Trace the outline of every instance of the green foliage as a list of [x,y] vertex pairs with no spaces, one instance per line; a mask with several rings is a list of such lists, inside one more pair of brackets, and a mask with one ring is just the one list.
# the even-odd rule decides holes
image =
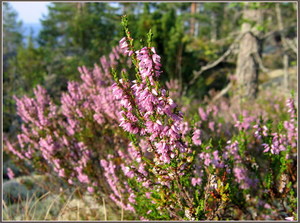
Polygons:
[[[12,94],[20,95],[30,91],[37,84],[44,83],[52,94],[58,98],[66,86],[66,81],[78,79],[77,67],[84,64],[89,67],[102,55],[106,55],[122,36],[127,36],[131,46],[155,46],[159,55],[161,55],[164,72],[163,80],[178,79],[181,87],[190,81],[194,71],[222,55],[234,39],[240,24],[247,22],[261,32],[272,31],[275,24],[274,14],[270,13],[270,19],[265,23],[257,24],[252,21],[241,19],[239,12],[246,7],[244,3],[199,3],[199,11],[193,14],[190,13],[190,3],[167,4],[163,3],[121,3],[115,8],[107,3],[81,3],[53,3],[49,8],[49,15],[42,19],[43,28],[38,38],[39,47],[32,44],[37,40],[30,39],[27,46],[23,46],[19,23],[15,12],[10,11],[8,2],[4,4],[6,15],[4,19],[4,90],[4,113],[6,117],[14,114]],[[233,205],[238,207],[238,213],[232,213],[236,216],[241,213],[245,214],[252,205],[257,205],[258,197],[272,204],[274,197],[288,200],[290,210],[296,208],[296,197],[295,182],[289,181],[282,193],[278,193],[277,185],[283,175],[292,173],[293,159],[286,157],[296,149],[290,146],[279,154],[263,153],[263,149],[253,137],[253,129],[238,131],[220,115],[210,115],[207,121],[201,120],[198,114],[188,111],[188,122],[192,122],[191,128],[197,128],[200,120],[203,131],[203,142],[201,147],[193,148],[193,154],[184,154],[185,158],[178,163],[174,162],[161,166],[161,170],[169,170],[188,164],[189,171],[171,184],[169,189],[163,187],[153,191],[150,199],[145,196],[146,191],[139,181],[128,180],[129,187],[136,188],[136,208],[137,216],[143,216],[151,220],[172,220],[173,218],[165,208],[175,204],[176,214],[187,219],[184,212],[189,210],[187,203],[181,196],[182,186],[193,197],[194,215],[197,220],[207,219],[214,209],[221,207]],[[200,166],[203,170],[202,184],[195,186],[194,190],[190,179],[195,175],[191,170],[197,169],[198,154],[204,151],[211,155],[214,151],[222,153],[228,139],[239,142],[238,153],[241,157],[242,163],[235,164],[235,157],[230,156],[227,164],[230,169],[245,167],[249,172],[249,179],[258,178],[257,188],[241,188],[233,172],[228,173],[211,165],[206,167],[202,162]],[[190,96],[202,98],[214,87],[213,83],[222,80],[221,89],[226,82],[226,77],[234,70],[227,64],[221,64],[220,67],[229,67],[225,73],[217,69],[203,73],[195,85],[188,89],[188,94],[176,100],[195,109],[199,108],[199,100],[195,103]],[[119,135],[122,139],[125,134],[113,130],[106,126],[102,129],[96,129],[92,115],[87,115],[85,119],[79,119],[81,130],[72,137],[92,147],[95,152],[106,143],[103,136]],[[264,106],[269,103],[269,99],[256,101],[265,107],[266,113],[275,115],[278,119],[261,120],[261,124],[265,124],[269,130],[268,135],[261,140],[268,145],[272,144],[272,132],[286,133],[282,122],[288,118],[287,113],[274,111],[273,107]],[[223,124],[228,132],[215,132],[209,128],[210,121]],[[247,7],[254,10],[261,9],[273,9],[274,4],[252,3]],[[125,28],[125,34],[118,24],[120,10],[128,14],[129,21],[123,16],[122,24]],[[89,161],[87,170],[97,179],[98,173],[93,167],[92,162],[99,162],[95,159]],[[286,16],[296,11],[289,3],[281,5]],[[192,36],[189,32],[193,19],[200,28]],[[138,139],[134,134],[127,134],[128,138],[138,147]],[[5,119],[5,132],[9,131],[13,118]],[[217,187],[208,188],[211,176],[215,176]],[[110,71],[118,83],[118,67]],[[128,27],[140,41],[133,42]],[[121,77],[126,80],[132,72],[122,72]],[[149,166],[153,165],[150,157],[142,158]],[[186,143],[192,144],[192,136],[185,136]],[[40,163],[42,157],[34,157],[32,163]],[[51,73],[54,77],[54,82],[47,81]],[[290,18],[284,22],[295,22],[295,18]],[[53,133],[41,132],[40,136],[45,136]],[[280,105],[277,110],[282,111],[284,106]],[[47,171],[47,166],[41,166],[42,170]],[[201,106],[207,102],[201,100]],[[243,122],[243,115],[238,119]],[[223,76],[219,80],[216,75]],[[97,141],[92,139],[97,135]],[[138,68],[134,72],[138,74]],[[154,122],[156,117],[152,116]]]
[[[119,3],[114,5],[107,3],[51,3],[48,15],[43,17],[41,21],[43,26],[41,32],[35,41],[39,43],[39,46],[20,47],[17,60],[21,60],[18,67],[13,67],[19,61],[14,61],[8,65],[8,57],[4,54],[4,74],[5,91],[13,91],[9,86],[21,86],[14,89],[17,94],[22,94],[22,86],[27,86],[25,92],[31,87],[38,83],[46,85],[49,92],[57,100],[61,91],[65,91],[67,80],[76,80],[80,77],[75,68],[83,64],[90,67],[102,55],[107,54],[123,35],[119,22],[119,13],[127,14],[133,35],[144,41],[148,40],[145,34],[151,29],[153,34],[152,43],[156,48],[159,55],[161,55],[164,73],[162,80],[177,78],[180,86],[184,86],[190,81],[194,71],[199,70],[201,66],[215,60],[223,54],[235,37],[235,32],[239,31],[241,10],[245,7],[245,3],[197,3],[197,9],[195,13],[191,13],[191,3]],[[194,86],[189,86],[188,92],[191,97],[203,98],[213,88],[221,90],[227,82],[227,74],[234,72],[233,67],[226,63],[227,70],[219,70],[219,67],[204,73]],[[18,17],[9,5],[5,3],[4,9],[4,53],[11,49],[17,49],[12,42],[20,42],[22,38],[20,30],[21,23],[17,21],[11,22]],[[285,26],[292,23],[296,18],[288,16],[295,12],[295,6],[291,3],[280,4],[283,13]],[[263,24],[257,24],[257,29],[264,32],[268,32],[276,27],[276,15],[271,13],[268,19],[265,19]],[[274,8],[275,3],[251,3],[249,7],[255,7],[255,9]],[[189,32],[191,24],[191,19],[195,19],[195,35],[191,36]],[[10,95],[5,99],[11,109],[9,114],[13,113]],[[8,119],[4,126],[6,132],[12,120]],[[25,66],[27,60],[30,60],[30,66]],[[212,43],[212,38],[216,38],[216,43]],[[29,73],[32,73],[31,79],[27,78]],[[144,44],[136,42],[137,47]],[[295,62],[294,58],[291,63]]]
[[4,201],[7,205],[10,204],[15,203],[23,200],[23,201],[27,199],[27,197],[32,197],[33,195],[37,197],[39,197],[46,193],[45,189],[36,183],[37,182],[41,180],[45,180],[45,177],[36,175],[37,176],[25,176],[14,179],[7,181],[3,184]]
[[[22,28],[22,22],[18,18],[18,14],[11,6],[8,2],[4,2],[3,5],[3,100],[3,112],[5,116],[3,126],[5,132],[11,132],[15,131],[16,127],[15,125],[17,121],[16,120],[14,102],[11,97],[16,94],[19,95],[25,92],[24,91],[22,77],[16,68],[17,59],[16,57],[19,48],[23,46],[22,39],[23,41]],[[11,124],[14,122],[14,125]]]
[[7,55],[8,56],[7,54],[14,54],[17,49],[17,47],[21,45],[23,36],[22,33],[22,22],[18,19],[18,15],[17,13],[11,6],[8,2],[4,2],[3,5],[3,47],[4,61]]
[[38,48],[34,47],[34,45],[32,37],[29,37],[28,45],[25,47],[22,46],[18,49],[16,57],[17,62],[18,63],[14,64],[14,61],[9,61],[11,62],[11,66],[15,66],[16,70],[21,74],[18,74],[22,77],[23,81],[23,88],[25,92],[29,92],[38,84],[43,83],[44,79],[44,77],[46,74],[46,68],[47,68],[46,64],[42,63],[44,56],[44,52],[42,48]]
[[51,52],[47,55],[51,61],[59,56],[59,64],[55,66],[60,66],[60,75],[65,75],[69,78],[73,78],[77,79],[78,77],[74,76],[74,71],[78,65],[83,65],[92,66],[94,61],[102,55],[107,54],[110,50],[113,43],[116,44],[116,39],[111,39],[116,29],[115,18],[113,14],[114,9],[106,3],[99,4],[97,3],[54,3],[49,6],[49,15],[41,20],[43,27],[38,40],[41,47],[51,48]]

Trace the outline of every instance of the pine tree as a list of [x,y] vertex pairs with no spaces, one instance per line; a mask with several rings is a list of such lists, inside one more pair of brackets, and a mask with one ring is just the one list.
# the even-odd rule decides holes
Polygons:
[[17,71],[16,66],[17,61],[16,57],[17,53],[17,49],[23,44],[22,26],[22,22],[18,19],[18,15],[17,13],[8,2],[4,2],[3,5],[3,111],[4,119],[3,128],[4,132],[12,132],[16,125],[12,125],[12,121],[16,119],[15,110],[15,105],[12,96],[19,93],[23,91],[22,85],[19,80],[20,80],[20,75]]

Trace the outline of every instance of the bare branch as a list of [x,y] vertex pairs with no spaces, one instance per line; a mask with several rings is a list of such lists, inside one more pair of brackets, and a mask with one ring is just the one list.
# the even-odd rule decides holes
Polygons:
[[240,34],[230,46],[224,54],[215,61],[206,65],[202,67],[201,67],[200,71],[195,71],[193,72],[194,76],[192,80],[189,82],[189,86],[190,85],[194,84],[196,80],[203,72],[212,68],[216,66],[223,61],[224,61],[227,56],[229,56],[235,47],[237,42],[246,34],[244,33],[242,34]]
[[218,93],[211,101],[212,103],[219,99],[220,98],[228,92],[232,86],[232,82],[230,82],[227,86]]
[[271,30],[273,31],[268,32],[261,37],[260,38],[260,39],[264,40],[262,39],[266,39],[268,38],[276,33],[280,33],[282,35],[284,32],[292,27],[294,27],[296,24],[293,23],[292,25],[281,29],[280,28],[276,30]]
[[270,71],[270,69],[269,69],[264,66],[260,55],[256,52],[257,53],[253,53],[252,55],[254,59],[258,64],[260,69],[264,72],[266,73]]
[[284,39],[285,42],[288,47],[289,47],[297,56],[298,52],[297,42],[289,39]]

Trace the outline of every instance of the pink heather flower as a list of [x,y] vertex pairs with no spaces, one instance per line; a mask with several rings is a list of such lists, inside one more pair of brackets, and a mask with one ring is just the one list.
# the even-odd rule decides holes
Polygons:
[[240,162],[241,162],[241,158],[239,154],[238,155],[239,146],[237,141],[234,141],[233,144],[230,140],[226,143],[229,144],[225,147],[226,151],[226,152],[223,153],[223,158],[226,159],[227,159],[229,154],[233,155],[234,158],[237,163]]
[[147,211],[148,216],[152,211],[153,210],[148,210],[150,211]]
[[297,147],[297,143],[298,133],[297,135],[298,130],[296,124],[295,126],[295,121],[297,116],[296,111],[296,107],[293,99],[291,98],[287,100],[286,106],[287,106],[289,110],[288,111],[290,114],[290,120],[284,122],[284,126],[287,131],[288,144],[289,144],[293,147]]
[[58,174],[58,176],[63,177],[65,177],[65,170],[63,169],[59,169]]
[[27,135],[23,134],[18,134],[17,136],[19,144],[21,147],[22,148],[24,148],[26,142],[27,143],[31,141],[28,137]]
[[[76,138],[70,136],[76,134],[84,124],[80,119],[85,119],[87,114],[91,114],[97,121],[99,125],[108,124],[113,124],[119,118],[116,111],[121,107],[116,102],[111,90],[112,79],[110,75],[110,67],[116,67],[121,48],[113,48],[113,53],[110,54],[108,58],[104,57],[100,58],[101,66],[95,65],[94,70],[89,70],[85,67],[77,68],[81,74],[82,82],[68,82],[68,91],[62,95],[61,100],[62,107],[59,109],[51,102],[50,98],[45,89],[39,86],[34,90],[35,98],[30,98],[25,96],[20,99],[15,98],[17,103],[17,110],[24,124],[22,126],[22,134],[18,134],[18,141],[19,145],[16,150],[9,142],[7,148],[21,159],[30,159],[38,154],[42,153],[43,162],[54,170],[60,176],[64,178],[68,168],[77,164],[79,165],[78,169],[69,169],[70,173],[68,183],[73,184],[73,180],[77,178],[80,182],[85,183],[89,182],[88,176],[83,173],[84,169],[91,155],[89,152],[91,148],[85,147],[82,143],[78,143]],[[67,162],[63,169],[60,166],[63,162]],[[40,132],[47,134],[42,136]]]
[[131,56],[133,53],[133,51],[129,50],[129,46],[127,42],[127,38],[125,37],[124,37],[119,41],[120,47],[121,51],[122,50],[125,55]]
[[118,42],[121,44],[127,43],[126,42],[126,37],[124,37]]
[[135,147],[133,144],[134,143],[129,143],[128,148],[129,155],[133,160],[137,160],[139,163],[141,159],[141,156],[140,151],[136,148]]
[[234,167],[233,171],[236,178],[236,182],[240,183],[240,188],[242,189],[246,189],[250,187],[255,187],[257,185],[258,181],[257,179],[251,179],[248,177],[247,176],[247,170],[242,167]]
[[209,166],[212,160],[211,161],[210,154],[209,153],[205,153],[204,158],[204,164],[207,166]]
[[244,179],[245,177],[245,170],[242,168],[237,168],[236,166],[233,170],[234,174],[238,181],[240,181]]
[[106,160],[102,159],[101,161],[100,159],[100,163],[103,168],[106,168],[108,166],[108,162]]
[[212,121],[213,122],[209,122],[208,126],[211,131],[214,131],[215,128],[214,127],[215,123]]
[[269,209],[272,207],[267,203],[264,205],[264,208]]
[[206,121],[208,118],[208,116],[202,107],[199,107],[198,111],[200,116],[203,121]]
[[7,176],[10,178],[8,179],[13,179],[15,175],[11,168],[7,168]]
[[127,50],[128,46],[128,44],[126,38],[127,37],[124,37],[120,40],[119,44],[120,42],[120,48],[123,49]]
[[202,178],[192,178],[191,182],[193,186],[200,185],[202,180],[200,179]]
[[145,194],[146,198],[150,199],[151,197],[151,192],[146,192]]
[[83,174],[79,174],[78,176],[78,180],[83,183],[89,183],[89,180],[87,175]]
[[40,85],[36,85],[38,86],[34,89],[34,93],[37,99],[37,103],[40,105],[48,105],[50,101],[50,97],[47,94],[46,90],[42,87]]
[[291,98],[289,98],[286,103],[287,107],[289,108],[288,112],[291,114],[291,118],[295,118],[296,116],[296,110],[294,100]]
[[144,188],[149,188],[150,184],[149,181],[146,181],[142,183],[142,186],[146,187]]
[[270,146],[267,144],[265,143],[261,145],[264,147],[264,151],[262,152],[268,152],[270,150]]
[[291,217],[286,217],[285,220],[290,221],[294,221],[294,217],[293,216]]
[[13,147],[9,141],[6,141],[6,143],[8,150],[17,156],[21,159],[25,159],[25,157],[18,151]]
[[152,58],[149,54],[149,49],[146,47],[145,47],[140,50],[136,51],[137,57],[137,58],[139,61],[139,70],[141,74],[143,80],[146,81],[146,77],[148,77],[150,82],[153,86],[154,82],[153,77],[154,74],[157,78],[160,75],[161,71],[159,71],[160,67],[161,67],[160,60],[160,56],[157,55],[154,48],[150,48],[153,53]]
[[263,129],[262,135],[263,133],[263,136],[268,136],[268,129],[265,125],[261,128]]
[[146,164],[144,163],[140,163],[138,168],[138,172],[144,175],[144,176],[148,176],[148,173],[145,168]]
[[234,126],[238,128],[240,130],[238,131],[247,130],[251,127],[251,123],[256,120],[254,116],[249,116],[247,111],[244,110],[243,113],[243,120],[241,121],[238,120],[235,114],[234,113],[233,117],[236,123]]
[[90,182],[88,176],[81,171],[83,170],[81,166],[77,167],[75,167],[75,171],[76,169],[78,176],[77,174],[78,180],[82,183],[86,183],[88,184]]
[[190,130],[188,122],[182,122],[181,124],[180,122],[179,128],[183,136],[185,136]]
[[[179,98],[180,96],[181,87],[179,81],[177,79],[173,79],[173,80],[168,81],[167,80],[166,85],[169,91],[169,96],[172,98]],[[183,110],[187,108],[185,107],[181,109],[183,109]]]
[[87,187],[87,190],[89,193],[93,193],[94,192],[94,188],[92,187]]
[[133,206],[128,203],[125,209],[126,210],[130,211],[134,213],[135,213],[135,210]]
[[216,167],[218,168],[222,168],[224,167],[224,163],[221,162],[218,154],[218,151],[214,151],[213,154],[212,164]]
[[192,140],[195,145],[201,145],[202,143],[201,139],[200,138],[201,133],[200,129],[196,129],[193,134]]
[[135,174],[134,171],[130,170],[130,168],[129,167],[125,167],[124,173],[127,177],[132,178],[136,175]]
[[255,138],[260,139],[263,137],[261,136],[266,136],[264,137],[268,136],[268,129],[264,124],[262,127],[260,123],[257,124],[256,123],[253,127],[253,129],[257,129],[256,130],[254,133]]
[[134,193],[131,193],[129,196],[128,201],[131,203],[135,204],[136,202],[135,197],[136,197]]
[[[189,145],[181,142],[182,130],[180,127],[183,119],[182,114],[174,110],[177,106],[175,102],[166,95],[166,91],[156,88],[157,84],[156,79],[160,74],[160,58],[156,53],[154,48],[144,47],[136,52],[138,63],[138,69],[141,77],[141,81],[126,81],[122,79],[112,86],[116,99],[120,101],[123,111],[121,112],[120,125],[125,131],[142,136],[148,141],[146,151],[150,148],[155,151],[156,156],[154,161],[156,165],[170,163],[171,159],[176,157],[175,151],[186,152]],[[153,183],[147,179],[148,171],[142,162],[140,151],[129,145],[128,150],[128,156],[124,160],[124,165],[121,165],[121,169],[127,177],[133,177],[145,187],[150,188]],[[114,193],[112,197],[116,203],[122,205],[119,199],[122,196],[117,194],[115,190],[118,182],[114,177],[114,171],[115,167],[111,169],[110,164],[105,167],[105,175]],[[169,187],[172,180],[171,176],[165,175],[160,177],[156,183]],[[120,44],[124,48],[128,47],[123,38]],[[135,166],[130,166],[131,159],[138,162],[134,162]],[[131,198],[129,197],[129,203]]]

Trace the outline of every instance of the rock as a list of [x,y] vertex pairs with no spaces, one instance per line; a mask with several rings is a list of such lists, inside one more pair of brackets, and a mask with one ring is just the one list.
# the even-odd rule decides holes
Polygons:
[[42,176],[36,175],[32,175],[34,176],[24,176],[12,179],[5,182],[4,181],[3,188],[3,198],[7,205],[10,204],[17,202],[21,202],[33,196],[39,197],[46,193],[47,191],[37,184],[36,182],[41,181],[45,178]]

